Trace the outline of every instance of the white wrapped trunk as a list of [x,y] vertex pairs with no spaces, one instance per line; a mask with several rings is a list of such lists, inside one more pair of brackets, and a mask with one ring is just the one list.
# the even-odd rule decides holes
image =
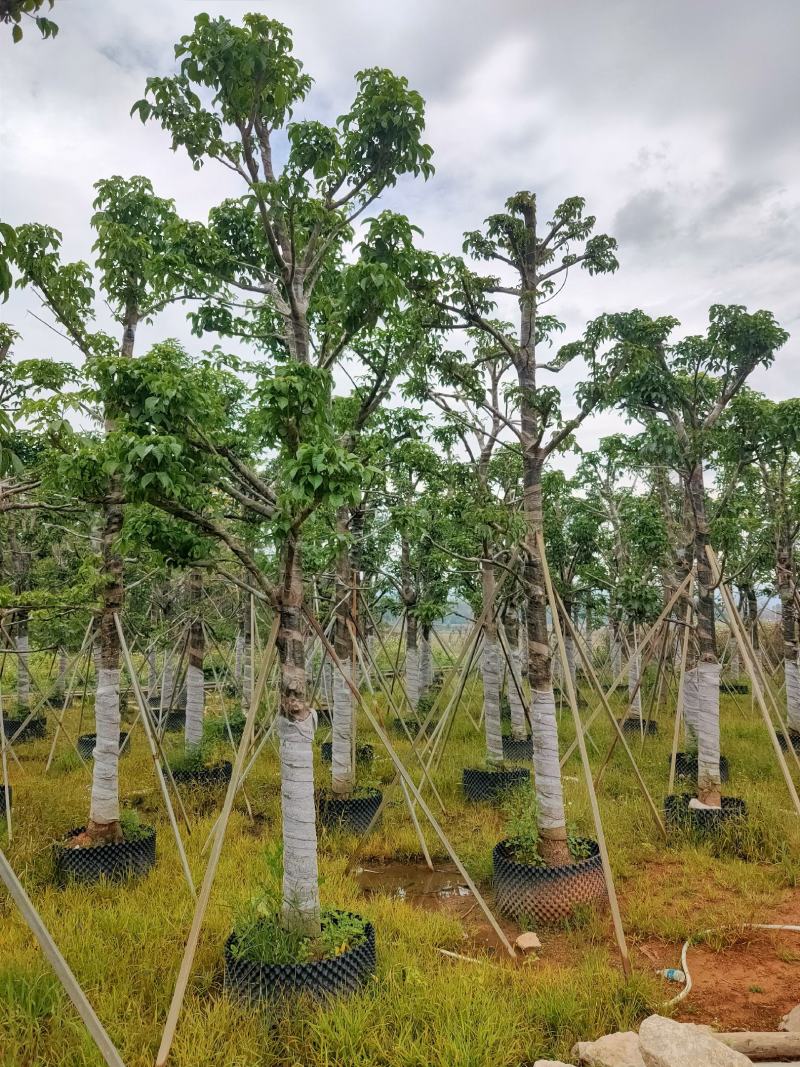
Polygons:
[[523,691],[522,683],[521,659],[519,649],[510,651],[511,669],[514,676],[509,678],[508,691],[511,719],[511,735],[514,740],[525,740],[527,736],[526,717],[525,705],[519,694]]
[[691,751],[697,751],[697,735],[699,715],[699,676],[697,667],[691,669],[687,669],[685,673],[683,695],[683,712],[687,749]]
[[108,824],[119,820],[118,757],[119,753],[120,715],[119,698],[119,670],[99,667],[95,703],[96,737],[92,774],[90,821],[101,824]]
[[576,688],[576,658],[574,642],[572,635],[568,633],[564,635],[564,641],[566,656],[569,672],[573,687]]
[[430,639],[421,634],[419,641],[419,662],[420,684],[420,692],[424,693],[430,688],[433,678],[433,671],[432,652]]
[[236,682],[239,683],[242,679],[244,640],[244,636],[240,629],[235,640],[235,653],[234,676]]
[[68,657],[65,648],[60,648],[58,656],[58,672],[55,685],[55,692],[58,698],[62,700],[65,695],[68,667]]
[[27,709],[30,704],[30,680],[29,657],[29,638],[27,633],[18,636],[15,641],[17,653],[17,700],[20,708]]
[[622,651],[620,643],[611,632],[609,638],[609,648],[611,668],[614,678],[616,678],[620,673],[622,665]]
[[719,663],[700,662],[697,667],[699,699],[697,736],[698,740],[698,790],[720,790],[720,767],[719,686],[721,668]]
[[242,657],[242,701],[245,712],[249,709],[251,703],[253,692],[252,649],[252,642],[246,639],[243,644]]
[[319,903],[316,824],[313,771],[313,741],[317,718],[313,710],[301,723],[279,714],[277,719],[280,753],[283,850],[283,914],[289,917],[291,925],[297,925],[298,917],[313,926],[319,922]]
[[333,690],[334,670],[332,662],[326,655],[325,661],[323,667],[323,688],[326,705],[330,708],[333,704],[334,695]]
[[336,670],[334,675],[333,688],[332,743],[332,788],[335,793],[350,793],[355,785],[353,761],[353,711],[354,699],[346,680],[340,671]]
[[785,668],[787,715],[789,728],[800,733],[800,670],[796,661],[785,660]]
[[171,655],[167,653],[164,667],[164,671],[162,680],[161,705],[165,710],[169,708],[173,699],[174,693],[174,666]]
[[500,669],[500,651],[497,636],[485,634],[481,665],[483,681],[483,706],[487,753],[487,757],[490,762],[502,763],[503,755],[500,701],[501,680]]
[[559,757],[556,709],[553,689],[532,690],[531,722],[533,741],[533,760],[539,825],[542,830],[556,830],[565,827],[565,816]]
[[629,696],[628,709],[628,717],[640,720],[642,715],[641,687],[640,682],[640,656],[638,650],[632,654],[629,664],[628,671],[628,692]]
[[420,686],[419,653],[417,648],[408,648],[406,653],[405,670],[405,674],[406,690],[411,708],[416,710],[420,694]]
[[735,679],[739,677],[741,673],[740,655],[737,641],[733,640],[732,643],[732,649],[729,664],[731,677]]
[[148,676],[148,697],[156,694],[158,686],[157,677],[157,661],[156,652],[153,647],[147,654]]
[[204,675],[202,669],[190,663],[187,668],[186,681],[186,702],[185,743],[187,747],[197,746],[202,742],[204,707]]

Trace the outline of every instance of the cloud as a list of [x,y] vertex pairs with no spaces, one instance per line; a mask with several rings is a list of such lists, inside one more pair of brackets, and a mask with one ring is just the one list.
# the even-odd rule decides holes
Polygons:
[[[329,121],[346,108],[353,95],[355,71],[378,64],[404,74],[427,100],[427,137],[434,147],[437,175],[427,183],[403,179],[387,197],[387,206],[408,212],[432,248],[458,251],[463,231],[474,228],[518,189],[536,190],[542,218],[565,196],[583,195],[599,229],[619,238],[621,269],[613,276],[593,279],[578,271],[551,309],[565,319],[569,339],[600,311],[641,307],[653,314],[675,314],[688,332],[704,329],[709,305],[717,300],[770,308],[788,329],[798,328],[800,181],[800,91],[795,52],[800,33],[800,4],[787,0],[756,6],[749,0],[644,4],[639,0],[578,0],[558,5],[535,0],[379,3],[374,0],[216,0],[166,4],[158,0],[70,0],[58,9],[59,37],[45,43],[31,32],[14,48],[3,42],[0,177],[0,211],[11,223],[35,218],[61,228],[69,256],[90,256],[92,183],[106,175],[143,173],[188,216],[203,217],[211,205],[238,189],[229,173],[210,164],[196,173],[163,133],[128,117],[147,77],[174,69],[173,45],[201,10],[235,19],[257,9],[292,26],[298,54],[315,81],[305,112]],[[29,294],[16,293],[0,314],[21,329],[28,350],[54,351],[62,342],[27,313],[37,307]],[[770,371],[753,382],[777,398],[794,394],[800,346],[793,338]],[[179,309],[142,333],[143,345],[166,333],[187,337]],[[590,445],[610,424],[605,417],[588,422],[580,439]],[[580,370],[576,366],[563,379],[566,410]]]

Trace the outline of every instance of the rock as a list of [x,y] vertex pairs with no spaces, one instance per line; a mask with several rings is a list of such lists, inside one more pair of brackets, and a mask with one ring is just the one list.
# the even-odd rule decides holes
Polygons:
[[517,937],[514,943],[515,947],[524,953],[528,953],[533,952],[541,948],[541,942],[537,935],[533,932],[524,932]]
[[749,1058],[729,1048],[714,1038],[702,1028],[680,1023],[654,1014],[642,1022],[639,1033],[639,1047],[645,1067],[752,1067]]
[[782,1019],[778,1029],[782,1031],[795,1032],[800,1032],[800,1005],[797,1005],[786,1015]]
[[562,1061],[546,1060],[536,1060],[533,1067],[573,1067],[573,1065],[567,1064]]
[[633,1031],[610,1034],[592,1042],[578,1042],[572,1050],[572,1054],[583,1067],[646,1067],[639,1049],[639,1036]]

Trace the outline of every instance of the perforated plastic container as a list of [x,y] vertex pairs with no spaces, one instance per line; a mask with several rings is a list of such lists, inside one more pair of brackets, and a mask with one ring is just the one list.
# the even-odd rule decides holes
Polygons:
[[587,839],[580,842],[589,850],[589,855],[569,865],[554,867],[530,865],[519,861],[514,857],[512,843],[507,840],[499,842],[493,850],[493,882],[498,909],[502,914],[519,922],[526,921],[541,924],[556,924],[568,918],[578,906],[605,902],[607,895],[599,848],[596,842]]

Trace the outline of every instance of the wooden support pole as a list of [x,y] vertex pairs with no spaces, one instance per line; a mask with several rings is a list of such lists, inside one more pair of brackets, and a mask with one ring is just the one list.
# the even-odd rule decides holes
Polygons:
[[[170,823],[177,846],[183,872],[192,896],[196,898],[196,892],[184,847],[164,776],[162,760],[172,780],[172,775],[149,719],[149,712],[135,672],[130,653],[118,615],[114,613],[114,619],[123,654],[131,679],[135,696],[138,702],[158,781],[165,803]],[[187,824],[189,828],[188,819],[184,809]]]
[[495,932],[511,956],[516,958],[516,952],[489,908],[483,896],[463,865],[449,839],[431,811],[377,719],[350,680],[334,649],[324,636],[318,622],[308,610],[304,609],[311,625],[322,638],[328,652],[364,713],[383,745],[405,785],[419,805],[431,826],[475,898]]
[[223,845],[226,830],[261,694],[266,676],[266,667],[276,640],[280,619],[276,613],[269,635],[261,678],[253,690],[244,730],[239,744],[231,777],[228,785],[211,852],[197,900],[193,917],[156,1060],[156,1067],[164,1067],[170,1052],[186,992],[203,922],[208,905]]
[[45,925],[15,874],[4,853],[0,849],[0,877],[14,900],[42,950],[97,1046],[108,1067],[125,1067],[119,1054]]
[[[717,558],[711,546],[705,546],[715,582],[719,585],[720,591],[727,607],[729,619],[733,623],[740,649],[746,661],[750,666],[752,688],[758,704],[781,771],[796,813],[800,816],[800,801],[790,772],[775,731],[762,688],[759,665],[754,651],[727,585],[723,582]],[[787,737],[787,743],[792,749],[791,738]]]
[[596,793],[594,787],[587,749],[581,726],[576,697],[560,624],[558,607],[547,562],[543,535],[541,529],[536,529],[536,545],[539,556],[551,611],[551,619],[559,650],[568,700],[571,707],[587,790],[590,802],[605,879],[611,913],[623,971],[626,977],[631,976],[631,966],[606,844]]
[[559,594],[554,591],[563,618],[572,636],[588,677],[593,685],[597,688],[608,716],[617,733],[633,769],[639,785],[656,823],[663,836],[667,838],[667,831],[656,806],[650,794],[622,730],[605,696],[590,659],[578,639],[577,631],[569,615],[565,610]]

